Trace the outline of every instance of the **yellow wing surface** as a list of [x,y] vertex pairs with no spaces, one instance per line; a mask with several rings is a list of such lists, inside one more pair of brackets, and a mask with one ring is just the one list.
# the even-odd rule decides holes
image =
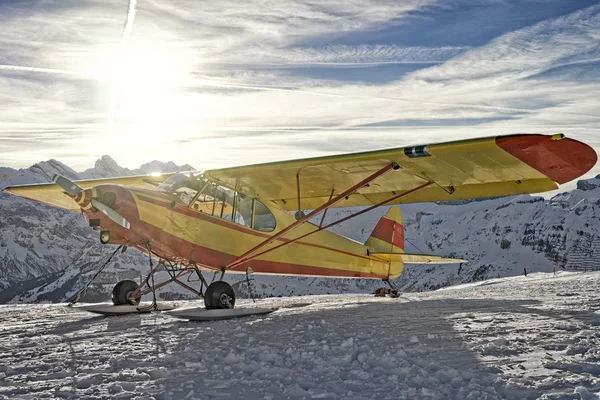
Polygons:
[[[22,197],[28,198],[34,200],[53,206],[78,212],[81,208],[77,203],[73,201],[73,198],[65,194],[63,189],[55,183],[46,183],[42,184],[23,185],[4,188],[4,191]],[[163,174],[159,175],[137,176],[76,181],[77,185],[84,189],[90,188],[102,184],[114,184],[132,187],[148,189],[153,189],[173,174]]]
[[314,209],[326,202],[333,191],[337,195],[391,163],[396,163],[400,168],[389,171],[345,199],[337,203],[334,207],[364,206],[376,204],[404,191],[408,191],[431,181],[429,186],[389,203],[394,204],[490,197],[541,192],[557,189],[557,183],[565,183],[582,175],[593,167],[597,160],[596,152],[589,145],[558,135],[512,135],[451,142],[296,160],[205,171],[205,176],[211,180],[281,208],[296,209],[299,194],[302,209]]
[[[596,152],[586,144],[559,135],[517,135],[493,137],[331,156],[287,161],[205,171],[204,176],[213,181],[277,207],[287,209],[296,209],[299,194],[302,209],[314,209],[326,202],[332,193],[339,194],[391,163],[397,164],[400,168],[389,171],[337,203],[334,207],[363,206],[375,204],[429,182],[429,186],[389,203],[394,204],[490,197],[541,192],[556,189],[558,183],[565,183],[582,175],[593,167],[597,160]],[[78,211],[78,206],[54,183],[8,187],[5,191],[57,207]],[[132,187],[152,189],[173,174],[164,174],[156,176],[140,176],[80,181],[75,182],[84,189],[101,184],[116,184]]]

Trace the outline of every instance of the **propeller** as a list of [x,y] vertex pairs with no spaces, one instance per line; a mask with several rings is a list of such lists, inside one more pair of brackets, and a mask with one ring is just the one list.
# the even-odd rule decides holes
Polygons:
[[[96,198],[91,198],[91,205],[104,214],[115,223],[127,229],[130,229],[130,223],[116,211]],[[74,198],[80,193],[85,190],[67,178],[57,174],[53,176],[53,181],[59,186],[68,194]]]
[[78,194],[84,190],[75,183],[64,177],[60,175],[56,174],[53,177],[53,181],[62,188],[65,192],[74,197]]
[[123,217],[117,212],[108,206],[92,197],[91,203],[94,207],[103,213],[114,222],[119,225],[127,229],[130,229],[130,223]]

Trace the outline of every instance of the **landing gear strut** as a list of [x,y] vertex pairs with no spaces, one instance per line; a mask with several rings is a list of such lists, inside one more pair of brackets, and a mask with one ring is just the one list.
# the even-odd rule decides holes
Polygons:
[[392,298],[396,298],[400,297],[401,293],[399,289],[388,280],[390,279],[386,279],[382,280],[390,287],[386,288],[378,288],[374,290],[373,294],[377,297],[384,297],[388,295]]
[[235,302],[235,294],[233,288],[226,281],[216,281],[209,285],[204,295],[204,300],[206,309],[233,309]]
[[113,289],[112,296],[112,300],[114,305],[138,305],[142,297],[140,296],[134,299],[130,299],[130,295],[135,292],[138,287],[137,283],[131,280],[124,280],[117,283]]

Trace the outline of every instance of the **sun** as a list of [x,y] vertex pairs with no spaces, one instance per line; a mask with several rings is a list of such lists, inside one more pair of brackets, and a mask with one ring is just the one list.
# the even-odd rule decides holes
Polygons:
[[126,47],[98,48],[92,57],[81,60],[80,68],[90,72],[97,82],[97,93],[98,115],[105,127],[90,144],[89,150],[95,154],[110,154],[120,159],[126,159],[129,165],[146,162],[152,157],[159,158],[169,152],[183,156],[192,154],[190,147],[181,145],[204,135],[229,115],[228,98],[200,89],[196,84],[195,72],[201,73],[201,66],[194,62],[195,58],[189,57],[183,48],[171,44],[145,43],[130,41]]
[[132,46],[122,49],[120,48],[106,54],[99,70],[100,81],[111,95],[106,105],[107,119],[107,133],[111,138],[116,139],[123,145],[137,145],[144,144],[155,146],[167,138],[173,129],[187,129],[186,123],[190,105],[186,100],[186,84],[191,68],[183,61],[183,57],[175,51],[166,46]]
[[120,115],[133,122],[141,122],[157,118],[173,109],[172,103],[169,101],[182,85],[186,75],[184,66],[175,53],[164,48],[156,47],[138,48],[120,50],[106,65],[105,74],[106,80],[111,88],[111,115],[108,117],[114,119],[116,115]]
[[142,94],[153,91],[161,91],[170,89],[180,84],[186,73],[184,65],[176,53],[165,48],[155,47],[144,47],[140,48],[128,48],[118,52],[117,56],[108,62],[105,68],[108,80],[122,88],[127,92],[136,92]]

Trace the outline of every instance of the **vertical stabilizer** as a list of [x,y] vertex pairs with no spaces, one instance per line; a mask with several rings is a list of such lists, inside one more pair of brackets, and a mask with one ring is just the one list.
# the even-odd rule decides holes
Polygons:
[[386,215],[381,218],[365,244],[372,252],[381,253],[404,253],[404,234],[402,222],[402,215],[400,209],[395,206],[390,208]]

